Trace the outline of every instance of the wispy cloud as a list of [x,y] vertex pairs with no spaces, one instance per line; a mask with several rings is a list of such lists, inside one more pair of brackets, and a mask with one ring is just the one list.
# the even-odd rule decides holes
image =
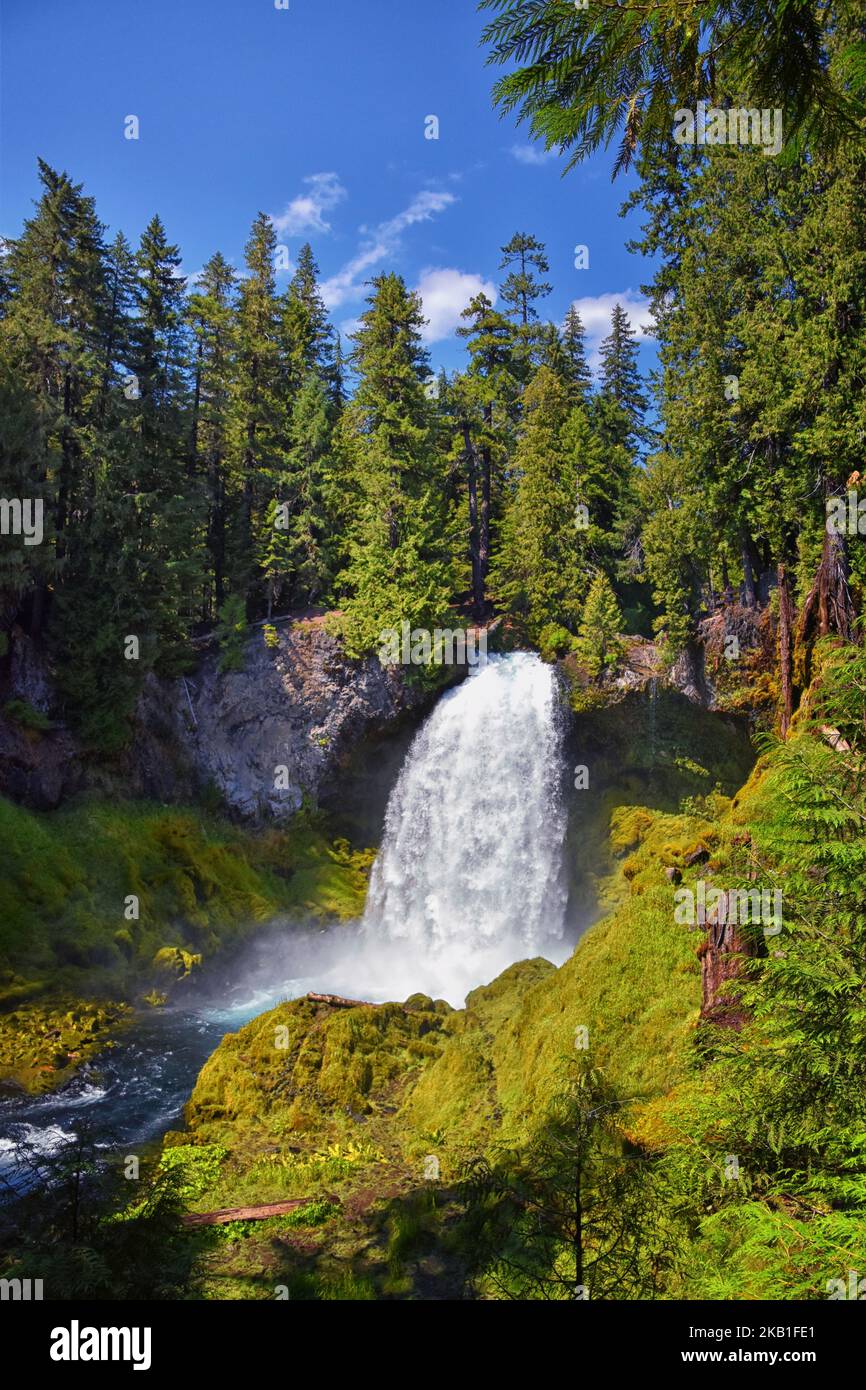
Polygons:
[[297,195],[287,206],[281,214],[271,215],[271,221],[279,236],[297,236],[313,232],[323,235],[331,231],[331,226],[325,216],[334,210],[348,195],[336,172],[324,172],[309,176],[303,180],[305,191]]
[[331,310],[362,297],[364,282],[370,271],[394,253],[403,234],[411,227],[419,223],[428,221],[456,202],[456,196],[449,192],[425,190],[418,194],[404,210],[373,228],[361,227],[362,241],[357,253],[333,276],[323,281],[321,291],[326,305]]
[[453,268],[429,268],[422,271],[417,288],[422,300],[425,316],[428,321],[422,333],[425,342],[431,344],[452,336],[460,322],[461,314],[473,297],[483,292],[494,304],[497,297],[495,287],[492,282],[483,280],[478,274],[465,273]]
[[520,163],[531,166],[539,166],[544,165],[557,158],[558,150],[545,150],[542,146],[535,144],[516,144],[511,146],[510,151],[512,157]]

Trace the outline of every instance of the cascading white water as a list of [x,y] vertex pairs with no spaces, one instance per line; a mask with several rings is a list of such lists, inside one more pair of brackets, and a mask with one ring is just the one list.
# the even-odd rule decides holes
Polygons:
[[535,953],[563,937],[566,900],[563,861],[566,815],[561,786],[562,750],[553,670],[531,653],[492,658],[442,699],[415,738],[389,801],[382,847],[373,869],[363,924],[365,937],[403,945],[416,960],[462,961],[461,973],[487,979],[483,971]]

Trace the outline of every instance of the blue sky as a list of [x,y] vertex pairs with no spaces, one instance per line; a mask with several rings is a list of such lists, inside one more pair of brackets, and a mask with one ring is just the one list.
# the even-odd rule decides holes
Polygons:
[[[0,199],[0,235],[16,235],[37,191],[37,154],[82,182],[111,230],[122,229],[134,244],[155,210],[182,251],[184,271],[193,275],[217,248],[240,268],[249,224],[260,209],[272,216],[289,258],[309,239],[319,262],[333,320],[349,330],[363,307],[365,279],[393,268],[423,294],[433,366],[458,367],[464,352],[452,329],[471,294],[500,283],[500,247],[519,229],[546,242],[555,289],[543,311],[558,321],[576,300],[593,342],[607,331],[611,303],[623,301],[636,323],[646,316],[639,290],[651,269],[623,245],[639,224],[616,216],[632,182],[609,180],[613,154],[601,155],[562,179],[563,161],[529,145],[524,129],[493,111],[489,93],[495,75],[478,43],[484,20],[470,0],[292,0],[284,10],[264,0],[3,0]],[[589,247],[589,269],[573,267],[577,244]],[[125,119],[138,116],[139,139],[124,138]],[[439,140],[425,139],[425,119],[439,118]],[[642,361],[650,366],[653,346],[643,342]]]

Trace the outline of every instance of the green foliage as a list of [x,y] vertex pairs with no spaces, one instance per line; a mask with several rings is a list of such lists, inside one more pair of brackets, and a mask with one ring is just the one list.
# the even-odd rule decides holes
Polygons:
[[3,706],[3,714],[7,719],[25,729],[39,732],[43,732],[53,727],[52,722],[46,714],[32,706],[28,701],[18,698],[7,701]]
[[[330,842],[323,822],[299,816],[290,829],[256,835],[196,810],[91,800],[51,814],[32,813],[0,798],[0,840],[4,847],[4,873],[0,881],[0,962],[43,984],[75,991],[85,979],[88,992],[98,985],[123,993],[154,978],[154,958],[163,950],[207,957],[261,923],[284,913],[305,917],[354,917],[363,907],[371,854],[352,850],[345,841]],[[139,918],[127,919],[124,911],[129,894],[139,898]]]
[[220,650],[220,669],[223,673],[243,670],[246,642],[248,633],[244,600],[238,595],[231,595],[225,601],[219,613],[220,622],[216,630],[216,635]]
[[222,1167],[228,1155],[228,1150],[218,1145],[180,1145],[163,1149],[159,1166],[161,1172],[175,1174],[177,1179],[175,1187],[178,1196],[186,1202],[198,1199],[218,1180]]
[[354,476],[359,504],[350,545],[351,561],[341,580],[348,592],[341,625],[348,652],[356,656],[379,649],[385,640],[382,634],[408,620],[411,628],[447,628],[452,588],[452,563],[447,542],[449,522],[447,499],[436,487],[436,470],[424,384],[429,371],[421,339],[422,316],[419,298],[395,275],[377,276],[356,336],[353,363],[359,382],[353,407],[356,429],[352,443]]
[[[515,110],[545,147],[569,153],[569,167],[620,136],[614,171],[629,167],[640,144],[650,151],[669,146],[672,112],[703,99],[723,105],[747,91],[750,106],[785,109],[787,149],[807,143],[819,149],[854,138],[864,89],[861,37],[857,23],[858,9],[844,0],[836,0],[827,12],[813,0],[795,4],[748,2],[734,9],[715,0],[661,0],[650,7],[628,0],[616,5],[572,6],[557,0],[480,0],[479,8],[496,12],[483,33],[489,61],[512,69],[494,86],[494,99],[506,113]],[[842,34],[837,64],[828,64],[828,36]]]
[[609,667],[617,664],[623,649],[619,637],[622,626],[622,615],[612,588],[606,576],[600,573],[593,581],[584,606],[579,628],[578,655],[592,675],[599,676]]

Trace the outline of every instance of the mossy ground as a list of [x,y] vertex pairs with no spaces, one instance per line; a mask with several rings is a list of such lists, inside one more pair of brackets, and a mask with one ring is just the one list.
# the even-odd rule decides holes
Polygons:
[[504,1142],[518,1146],[531,1140],[570,1060],[587,1042],[595,1061],[633,1103],[630,1122],[637,1133],[646,1114],[687,1077],[701,1001],[696,935],[675,922],[673,888],[664,869],[684,864],[695,847],[715,844],[730,803],[720,797],[685,814],[664,814],[641,806],[615,809],[610,826],[612,868],[606,892],[616,909],[590,929],[561,969],[539,959],[516,963],[491,984],[471,993],[461,1011],[419,995],[403,1003],[342,1009],[303,1000],[282,1004],[226,1038],[202,1070],[187,1109],[187,1132],[167,1136],[165,1154],[176,1153],[190,1168],[219,1152],[219,1173],[196,1187],[188,1209],[201,1211],[303,1197],[311,1200],[320,1218],[305,1228],[282,1217],[178,1237],[195,1243],[195,1297],[432,1298],[460,1296],[468,1264],[458,1187],[468,1161]]
[[[305,813],[288,828],[255,833],[199,810],[89,799],[52,813],[35,813],[0,799],[0,830],[4,867],[0,883],[0,1038],[2,1074],[29,1088],[45,1086],[42,1038],[54,1037],[58,1019],[80,1006],[93,1013],[105,999],[163,998],[206,962],[270,920],[349,919],[362,912],[372,852],[353,850],[345,840],[331,841],[324,819]],[[94,1050],[67,1026],[71,1053]]]

